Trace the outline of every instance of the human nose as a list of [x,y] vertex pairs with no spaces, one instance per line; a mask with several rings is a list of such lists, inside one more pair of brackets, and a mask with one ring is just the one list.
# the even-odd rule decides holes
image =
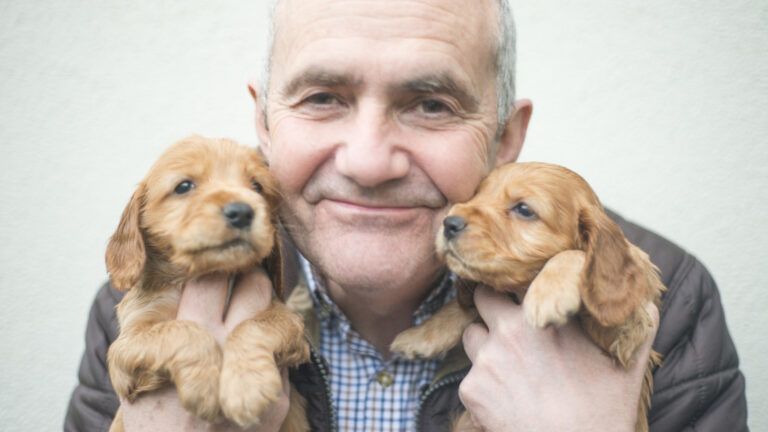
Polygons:
[[385,109],[372,104],[360,104],[356,115],[353,118],[344,142],[337,150],[335,157],[335,164],[338,172],[364,187],[373,187],[394,179],[405,177],[410,169],[410,162],[408,154],[400,142],[396,127],[388,117]]

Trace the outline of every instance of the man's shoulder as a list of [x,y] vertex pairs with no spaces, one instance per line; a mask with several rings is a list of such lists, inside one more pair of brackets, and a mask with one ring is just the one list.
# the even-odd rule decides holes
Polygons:
[[122,300],[125,295],[125,292],[120,291],[113,287],[109,280],[107,280],[101,285],[96,294],[93,303],[92,308],[102,316],[108,316],[115,315],[115,306]]
[[699,260],[679,246],[665,238],[608,210],[608,214],[620,227],[629,241],[647,253],[652,262],[658,267],[662,281],[666,288],[662,296],[661,317],[661,324],[655,345],[656,349],[668,350],[682,338],[700,324],[700,312],[705,305],[713,301],[720,305],[719,292],[717,286],[708,270]]
[[663,364],[654,372],[654,391],[649,418],[651,431],[676,431],[692,427],[698,430],[746,430],[746,405],[744,391],[744,378],[739,369],[739,359],[728,330],[718,288],[714,280],[703,264],[683,249],[666,239],[609,211],[611,218],[618,223],[628,240],[646,252],[660,271],[662,280],[667,289],[662,298],[659,329],[654,342],[654,349],[664,357]]
[[[109,281],[105,281],[101,286],[97,292],[92,305],[91,312],[92,317],[96,319],[102,327],[109,329],[110,336],[114,336],[110,341],[117,337],[117,330],[116,305],[121,301],[125,294],[113,287]],[[111,334],[114,330],[114,335]]]
[[78,374],[79,383],[72,393],[64,423],[64,431],[105,430],[109,427],[120,403],[109,381],[106,363],[107,353],[109,346],[117,337],[119,332],[115,310],[115,306],[122,299],[123,294],[115,289],[106,281],[98,291],[92,304],[86,328],[85,337],[86,346],[82,356]]

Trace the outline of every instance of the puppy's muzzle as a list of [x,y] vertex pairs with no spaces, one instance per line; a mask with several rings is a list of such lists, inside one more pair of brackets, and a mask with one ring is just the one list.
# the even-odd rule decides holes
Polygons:
[[443,224],[443,233],[446,240],[451,240],[458,236],[467,226],[466,220],[459,216],[449,216],[444,219]]
[[243,229],[250,226],[254,217],[254,212],[251,206],[242,202],[232,202],[223,207],[223,214],[226,219],[229,226],[236,229]]

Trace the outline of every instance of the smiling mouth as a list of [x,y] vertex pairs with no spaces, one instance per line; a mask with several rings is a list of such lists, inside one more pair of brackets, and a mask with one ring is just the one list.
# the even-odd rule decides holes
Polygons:
[[393,203],[392,204],[382,203],[377,203],[357,202],[333,199],[327,199],[327,201],[339,206],[347,208],[348,210],[366,212],[364,211],[373,212],[393,212],[409,210],[417,208],[426,208],[426,206],[416,205],[405,205]]
[[325,217],[331,218],[335,222],[351,226],[356,230],[366,230],[370,232],[378,231],[382,228],[393,229],[411,228],[416,224],[422,224],[431,219],[433,210],[426,207],[372,207],[369,202],[363,205],[346,201],[339,201],[326,199],[319,202],[317,206],[318,211]]

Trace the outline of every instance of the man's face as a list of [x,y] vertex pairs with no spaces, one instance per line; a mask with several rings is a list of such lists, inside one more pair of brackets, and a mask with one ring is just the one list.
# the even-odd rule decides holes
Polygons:
[[489,149],[496,131],[494,32],[497,23],[493,1],[474,2],[469,8],[466,1],[284,0],[276,15],[277,31],[271,67],[266,126],[260,125],[261,142],[284,194],[283,219],[298,247],[330,280],[348,288],[377,290],[410,287],[413,293],[434,280],[440,267],[434,255],[434,237],[450,204],[469,199],[483,176],[489,171]]

